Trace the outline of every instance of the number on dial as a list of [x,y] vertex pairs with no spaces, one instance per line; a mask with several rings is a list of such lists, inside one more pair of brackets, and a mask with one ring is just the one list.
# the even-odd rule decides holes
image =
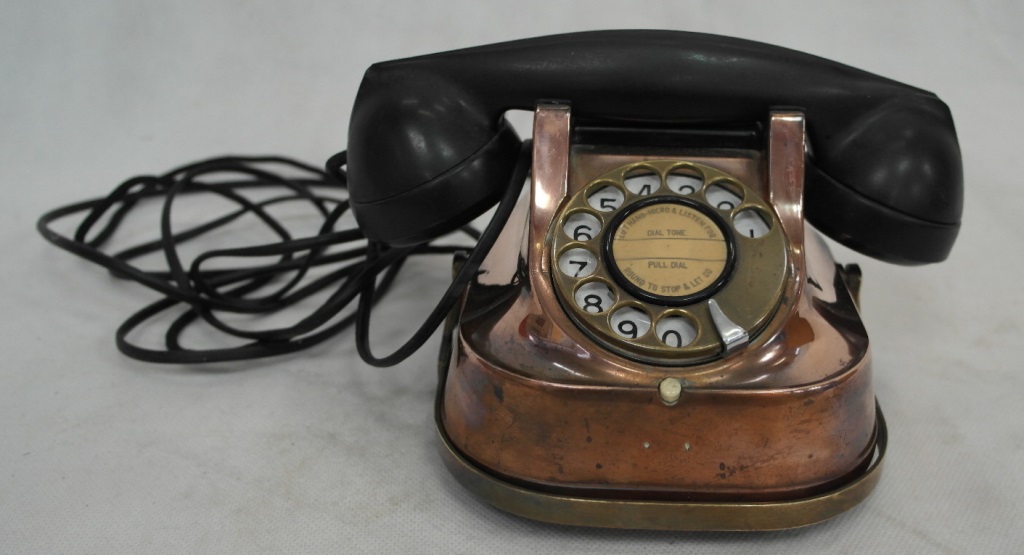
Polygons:
[[696,327],[688,318],[681,316],[669,316],[661,319],[657,324],[655,332],[659,340],[668,347],[677,348],[681,348],[687,346],[695,340],[697,333]]
[[670,174],[666,179],[667,185],[670,190],[679,194],[688,195],[693,193],[700,189],[703,183],[702,178],[686,174]]
[[567,251],[559,257],[559,267],[562,272],[571,277],[580,278],[588,276],[595,271],[597,264],[597,259],[595,255],[588,250],[583,248],[575,248]]
[[575,241],[587,241],[593,239],[600,232],[601,226],[600,220],[592,214],[585,212],[577,212],[568,218],[563,227],[564,233],[571,239]]
[[615,300],[615,295],[609,287],[600,281],[594,281],[583,285],[575,292],[574,299],[577,305],[584,311],[593,314],[604,312],[614,304]]
[[647,333],[651,326],[651,321],[649,315],[644,311],[634,307],[624,307],[617,310],[611,315],[610,322],[612,328],[619,336],[630,339],[635,339]]
[[627,189],[632,193],[636,195],[643,196],[649,195],[659,189],[661,184],[659,175],[652,173],[638,173],[625,178],[623,182]]
[[610,212],[615,210],[622,205],[624,198],[624,193],[618,188],[610,185],[604,187],[588,196],[587,199],[588,204],[599,211]]
[[733,221],[734,227],[741,236],[753,238],[758,238],[767,234],[770,229],[770,225],[761,215],[758,211],[751,209],[745,209],[736,214]]
[[713,207],[723,211],[729,211],[733,209],[742,202],[742,197],[725,187],[720,185],[713,185],[706,190],[705,196],[709,204]]

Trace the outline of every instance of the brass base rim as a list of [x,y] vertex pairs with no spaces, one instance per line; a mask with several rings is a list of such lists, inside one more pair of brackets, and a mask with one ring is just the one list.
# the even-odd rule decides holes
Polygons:
[[449,471],[461,485],[497,508],[522,517],[555,524],[603,528],[684,531],[765,531],[797,528],[816,524],[837,516],[862,502],[875,488],[880,478],[887,445],[887,427],[881,410],[876,401],[876,425],[873,460],[865,470],[851,481],[825,493],[793,500],[762,502],[708,502],[607,499],[556,494],[534,490],[508,482],[485,471],[464,457],[451,442],[445,431],[438,411],[436,422],[441,457]]

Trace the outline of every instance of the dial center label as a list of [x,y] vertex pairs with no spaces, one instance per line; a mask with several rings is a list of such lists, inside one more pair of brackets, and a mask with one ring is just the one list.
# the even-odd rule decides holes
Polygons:
[[713,284],[724,272],[727,264],[728,248],[724,234],[718,225],[704,213],[687,205],[671,202],[649,204],[627,215],[613,232],[610,251],[618,270],[634,286],[651,294],[666,297],[682,297],[697,294]]

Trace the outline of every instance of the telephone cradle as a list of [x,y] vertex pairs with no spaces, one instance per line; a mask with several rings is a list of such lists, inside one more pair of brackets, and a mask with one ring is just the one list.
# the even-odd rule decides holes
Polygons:
[[[677,32],[611,31],[544,37],[376,64],[364,76],[350,127],[348,168],[353,209],[368,239],[399,246],[415,245],[462,226],[501,198],[514,207],[488,250],[456,260],[456,273],[473,272],[473,278],[445,327],[435,414],[443,461],[459,482],[497,508],[532,519],[580,526],[681,530],[767,530],[806,526],[837,515],[865,500],[879,480],[888,436],[872,385],[869,340],[858,312],[859,268],[837,265],[818,231],[867,255],[902,265],[945,260],[959,228],[963,186],[959,149],[948,108],[933,94],[799,52],[735,39]],[[502,115],[509,109],[534,109],[533,142],[524,147]],[[516,174],[525,152],[531,159],[527,193],[516,194],[525,176]]]

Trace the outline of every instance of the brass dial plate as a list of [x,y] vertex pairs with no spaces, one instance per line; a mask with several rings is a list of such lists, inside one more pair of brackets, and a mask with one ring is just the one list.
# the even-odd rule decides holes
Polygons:
[[781,225],[773,209],[750,188],[732,176],[709,166],[681,160],[650,160],[623,165],[595,178],[570,197],[553,221],[549,232],[553,279],[561,302],[577,326],[614,351],[637,360],[661,364],[686,364],[702,362],[722,355],[722,342],[707,304],[713,299],[729,320],[753,336],[765,325],[779,303],[786,277],[786,250]]

